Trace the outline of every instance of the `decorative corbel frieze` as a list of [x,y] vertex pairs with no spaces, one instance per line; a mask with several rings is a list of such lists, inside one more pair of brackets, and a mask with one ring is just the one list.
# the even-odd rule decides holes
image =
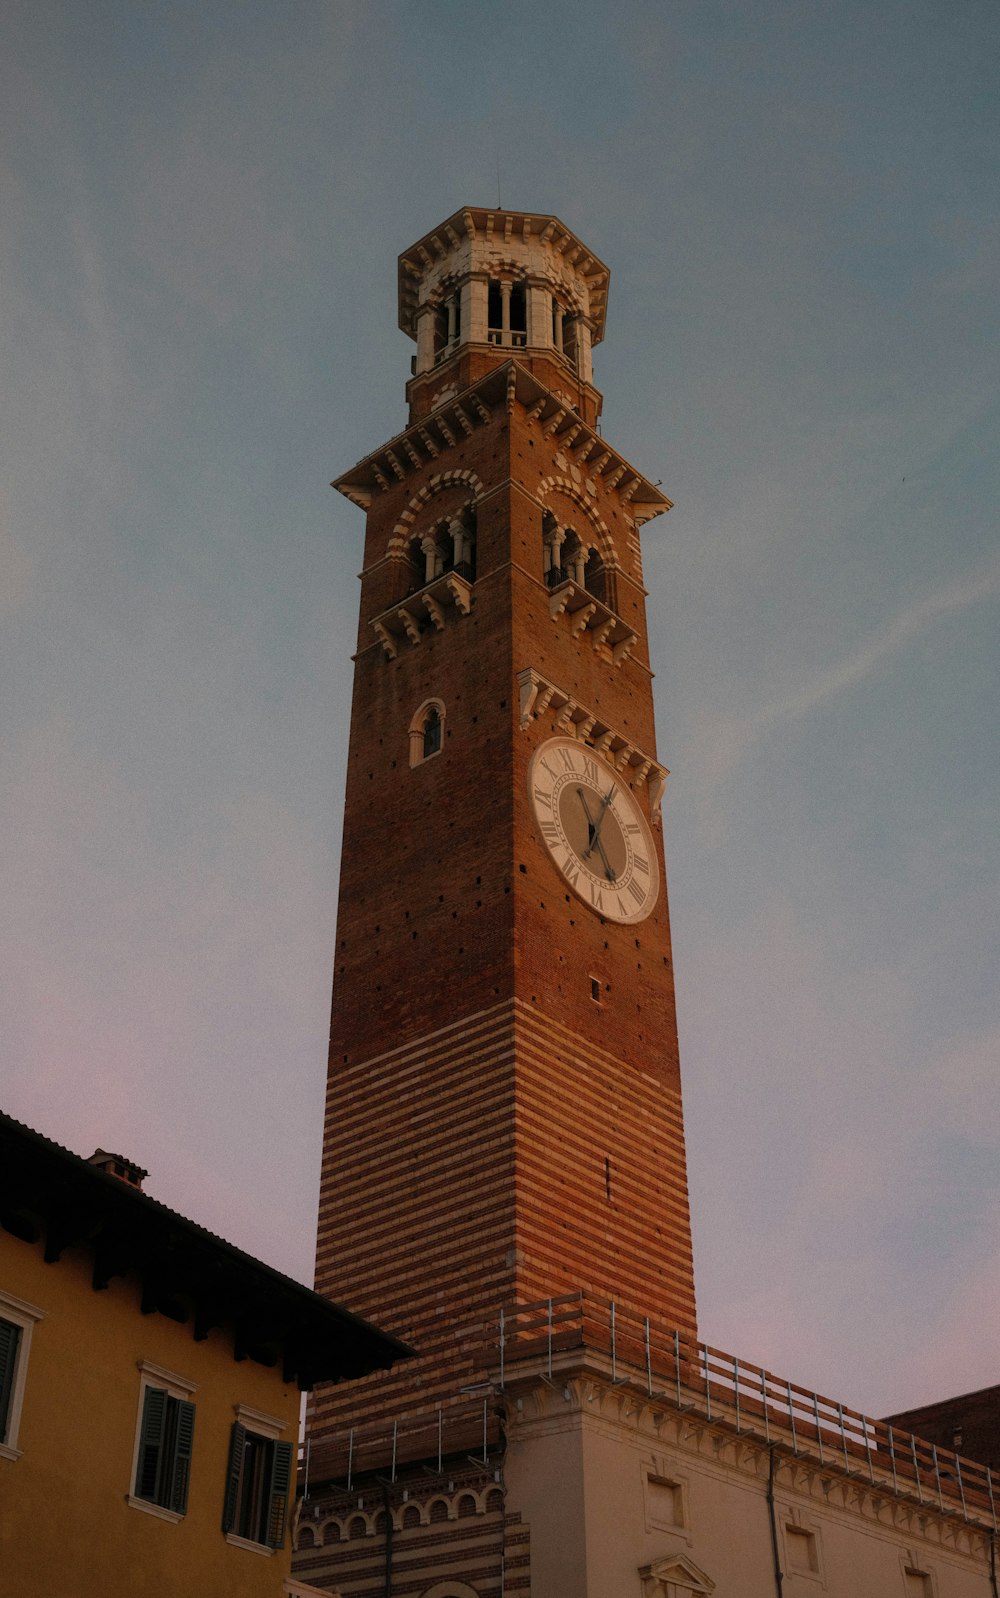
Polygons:
[[419,645],[421,641],[421,634],[417,622],[407,609],[401,607],[396,614],[407,636],[412,644]]
[[395,642],[383,623],[376,621],[373,625],[376,634],[388,660],[396,660],[397,652]]
[[464,615],[468,615],[471,609],[472,599],[470,585],[454,574],[448,574],[446,581],[456,607]]
[[667,769],[634,745],[628,737],[606,723],[593,711],[531,667],[526,667],[517,676],[519,699],[519,722],[522,732],[551,709],[557,729],[589,745],[619,772],[634,790],[646,788],[650,817],[655,826],[660,822],[660,807]]

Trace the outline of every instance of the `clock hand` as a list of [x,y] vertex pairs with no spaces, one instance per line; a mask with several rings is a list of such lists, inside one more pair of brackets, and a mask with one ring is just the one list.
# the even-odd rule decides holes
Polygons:
[[605,814],[613,798],[614,792],[614,785],[613,782],[607,794],[603,796],[596,824],[594,826],[595,842],[599,835]]
[[576,792],[581,801],[588,824],[588,847],[583,853],[583,859],[588,858],[596,848],[604,865],[606,877],[610,881],[615,881],[615,873],[609,861],[600,838],[600,829],[613,789],[613,787],[603,801],[597,822],[593,820],[587,800],[582,788],[577,788]]

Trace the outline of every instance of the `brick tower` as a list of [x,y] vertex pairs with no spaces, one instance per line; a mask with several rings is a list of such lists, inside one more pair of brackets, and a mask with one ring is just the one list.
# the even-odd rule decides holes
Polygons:
[[[407,428],[334,483],[366,515],[335,963],[316,1286],[415,1346],[417,1358],[368,1382],[316,1394],[309,1415],[311,1490],[360,1492],[358,1483],[387,1482],[413,1506],[418,1479],[476,1451],[491,1480],[511,1429],[495,1374],[523,1315],[580,1326],[583,1347],[607,1337],[586,1327],[589,1313],[695,1337],[695,1310],[670,940],[659,809],[666,772],[656,755],[638,527],[671,503],[600,435],[590,350],[603,336],[609,272],[561,222],[549,216],[464,208],[404,253],[399,260],[399,324],[415,341]],[[363,1572],[328,1560],[303,1555],[302,1577],[365,1592]],[[489,1487],[469,1489],[485,1519]],[[383,1531],[403,1511],[383,1504]]]

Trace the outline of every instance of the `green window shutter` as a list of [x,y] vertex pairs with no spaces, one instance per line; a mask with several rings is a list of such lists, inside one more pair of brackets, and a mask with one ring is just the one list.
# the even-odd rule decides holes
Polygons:
[[155,1503],[160,1501],[158,1495],[161,1478],[161,1464],[166,1426],[167,1406],[167,1394],[165,1390],[148,1386],[145,1388],[136,1479],[134,1491],[136,1496]]
[[180,1514],[186,1514],[190,1476],[195,1410],[193,1403],[182,1400],[173,1400],[176,1411],[173,1444],[173,1456],[169,1497],[165,1506]]
[[266,1545],[277,1549],[283,1547],[292,1469],[292,1444],[284,1442],[274,1442],[266,1522]]
[[223,1533],[228,1533],[234,1529],[237,1521],[240,1482],[246,1434],[245,1428],[238,1423],[233,1423],[228,1461],[222,1527]]
[[0,1443],[7,1438],[10,1407],[21,1332],[20,1326],[5,1320],[0,1320]]

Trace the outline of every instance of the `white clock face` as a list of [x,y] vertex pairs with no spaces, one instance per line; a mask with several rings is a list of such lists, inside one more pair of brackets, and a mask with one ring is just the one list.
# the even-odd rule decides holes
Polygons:
[[595,912],[619,923],[635,923],[649,916],[658,897],[658,869],[652,836],[636,800],[611,767],[589,747],[566,736],[548,739],[534,752],[529,769],[529,790],[540,835],[568,886]]

